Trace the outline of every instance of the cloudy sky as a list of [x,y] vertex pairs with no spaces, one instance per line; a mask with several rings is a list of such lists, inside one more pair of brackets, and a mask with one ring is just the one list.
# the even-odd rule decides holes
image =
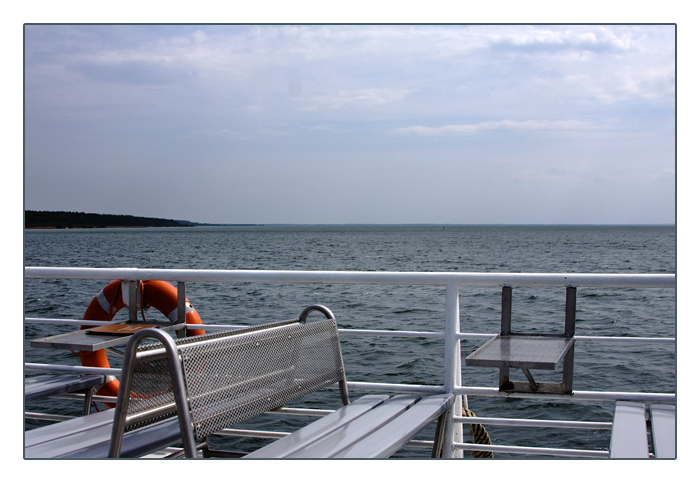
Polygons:
[[675,26],[664,25],[24,25],[24,203],[28,210],[60,210],[150,216],[216,223],[675,223],[675,100]]

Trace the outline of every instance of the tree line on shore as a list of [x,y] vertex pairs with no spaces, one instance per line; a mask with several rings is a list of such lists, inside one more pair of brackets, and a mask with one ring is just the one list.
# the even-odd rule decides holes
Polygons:
[[173,227],[194,226],[198,224],[187,221],[125,215],[118,215],[56,211],[37,211],[25,210],[25,228],[97,228],[120,227]]

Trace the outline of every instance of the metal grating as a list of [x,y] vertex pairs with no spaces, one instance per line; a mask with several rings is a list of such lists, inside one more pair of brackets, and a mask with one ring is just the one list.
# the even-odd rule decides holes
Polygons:
[[495,337],[465,359],[467,365],[491,367],[505,367],[554,370],[559,366],[567,352],[571,349],[574,339],[560,336],[536,335],[500,335]]

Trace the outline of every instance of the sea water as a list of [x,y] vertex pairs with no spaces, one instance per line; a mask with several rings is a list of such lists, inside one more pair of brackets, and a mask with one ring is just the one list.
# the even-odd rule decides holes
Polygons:
[[[420,271],[437,272],[635,273],[668,274],[676,273],[675,226],[326,226],[276,226],[47,230],[25,230],[25,266],[174,268],[185,269]],[[187,294],[205,324],[253,324],[296,317],[305,306],[319,302],[334,311],[340,328],[442,331],[445,319],[445,288],[428,286],[225,283],[189,283]],[[587,343],[575,346],[574,390],[656,392],[676,391],[676,354],[674,345],[622,345]],[[577,296],[576,335],[674,337],[676,329],[676,291],[663,289],[579,289]],[[438,339],[385,338],[344,335],[340,338],[349,381],[439,385],[443,383],[443,342]],[[108,281],[37,279],[24,279],[25,317],[80,319],[93,297]],[[467,404],[478,416],[612,421],[612,403],[470,397]],[[513,288],[513,330],[524,332],[563,332],[565,289]],[[486,428],[494,444],[562,447],[580,449],[608,449],[610,431],[511,428],[492,426]],[[461,332],[496,334],[500,328],[500,289],[496,287],[460,287]],[[29,340],[75,329],[64,325],[25,325],[25,361],[78,365],[79,359],[68,351],[30,348]],[[497,387],[498,369],[463,367],[462,380],[464,386]],[[75,402],[51,399],[28,405],[26,410],[73,414],[80,409]],[[309,420],[280,422],[279,416],[265,416],[242,427],[257,425],[274,430],[291,430]],[[331,390],[306,398],[305,404],[330,408],[338,406],[338,396]],[[248,451],[260,444],[253,441],[218,442],[220,446]],[[463,358],[483,344],[484,340],[464,340],[461,347]],[[533,370],[537,380],[557,382],[562,374]],[[396,456],[409,457],[425,456],[425,449],[404,449]],[[164,318],[153,309],[146,315],[150,319]],[[27,421],[27,428],[43,424]],[[423,432],[421,439],[430,439],[433,435]],[[110,356],[114,367],[121,361]],[[495,458],[514,457],[496,453]],[[465,441],[471,440],[466,426]]]

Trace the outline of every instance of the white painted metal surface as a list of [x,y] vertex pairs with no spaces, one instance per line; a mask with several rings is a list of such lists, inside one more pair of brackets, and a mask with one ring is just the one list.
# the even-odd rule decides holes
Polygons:
[[187,270],[165,269],[111,268],[37,267],[25,267],[25,278],[63,278],[109,280],[157,280],[191,282],[244,282],[350,284],[428,285],[487,286],[497,286],[562,287],[571,286],[584,287],[675,288],[676,279],[674,274],[566,274],[544,273],[480,273],[458,272],[378,272],[356,271],[279,271],[257,270]]
[[610,450],[610,457],[615,458],[636,459],[649,457],[649,451],[647,439],[646,422],[646,411],[644,403],[625,401],[618,401],[616,405],[611,435]]
[[656,458],[676,458],[676,417],[675,406],[652,404],[650,407],[654,452]]

